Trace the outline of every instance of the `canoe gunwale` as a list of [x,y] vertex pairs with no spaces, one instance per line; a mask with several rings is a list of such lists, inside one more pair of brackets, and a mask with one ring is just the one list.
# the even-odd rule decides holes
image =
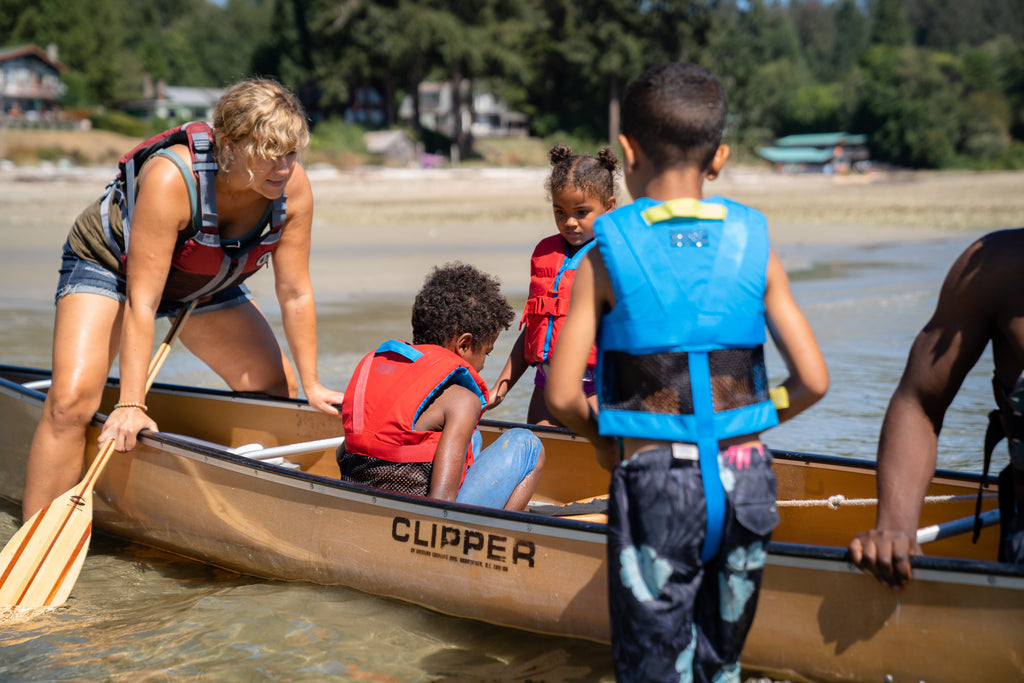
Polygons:
[[[924,555],[910,558],[915,579],[932,580],[948,583],[958,583],[968,585],[988,585],[1019,590],[1024,590],[1024,566],[996,562]],[[767,564],[783,567],[800,567],[859,574],[861,570],[850,562],[848,551],[846,547],[813,545],[773,541],[769,543]]]
[[[213,461],[216,465],[262,478],[271,477],[280,484],[330,495],[373,504],[457,522],[489,525],[509,530],[525,529],[531,532],[605,543],[606,527],[602,523],[524,512],[498,510],[405,495],[353,484],[320,475],[292,469],[231,453],[228,446],[200,443],[178,438],[172,433],[144,432],[139,436],[142,442],[159,450],[194,460]],[[1008,583],[1024,590],[1024,567],[997,562],[926,555],[911,557],[912,567],[919,573],[939,571],[947,582],[951,574],[967,574],[966,582],[975,583],[970,577],[990,577],[982,581]],[[860,572],[851,564],[845,547],[771,541],[769,545],[769,564],[790,566],[807,562],[829,566],[834,571]],[[305,411],[315,412],[305,400],[274,397],[250,393],[156,382],[151,390],[184,397],[195,396],[262,405],[278,404]],[[876,463],[855,458],[772,449],[774,458],[809,465],[822,465],[862,471],[873,471]],[[41,402],[46,394],[8,379],[7,375],[49,378],[51,370],[0,364],[0,392],[13,394],[25,402]],[[935,478],[980,484],[981,474],[936,469]],[[565,428],[533,426],[534,430],[546,437],[574,441],[582,439]],[[519,423],[483,419],[480,425],[501,431],[524,426]],[[98,427],[107,416],[97,413],[92,423]],[[109,378],[108,387],[119,387],[118,378]]]

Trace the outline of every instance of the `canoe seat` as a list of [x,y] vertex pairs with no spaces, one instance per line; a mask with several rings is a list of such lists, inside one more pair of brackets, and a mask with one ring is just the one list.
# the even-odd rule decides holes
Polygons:
[[570,517],[579,518],[585,521],[593,521],[604,522],[607,512],[608,495],[574,501],[564,505],[550,504],[530,504],[527,508],[528,512],[545,516],[558,517]]

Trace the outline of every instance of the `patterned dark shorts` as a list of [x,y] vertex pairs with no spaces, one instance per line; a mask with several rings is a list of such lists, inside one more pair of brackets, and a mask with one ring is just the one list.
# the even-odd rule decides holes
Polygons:
[[719,453],[719,469],[728,500],[721,549],[707,565],[700,560],[706,525],[704,490],[698,460],[674,457],[671,446],[645,451],[618,466],[612,476],[608,517],[609,594],[614,658],[619,681],[739,681],[739,656],[753,619],[771,532],[777,523],[776,486],[771,457],[764,448],[733,447]]

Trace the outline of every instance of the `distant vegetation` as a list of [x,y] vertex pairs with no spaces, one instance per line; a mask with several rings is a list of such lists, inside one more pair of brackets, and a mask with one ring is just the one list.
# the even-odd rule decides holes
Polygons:
[[[618,125],[618,102],[626,83],[651,64],[677,59],[705,64],[722,78],[731,97],[730,143],[745,152],[784,134],[837,131],[869,134],[873,159],[906,167],[1024,169],[1024,0],[445,0],[163,0],[0,0],[0,39],[6,45],[55,43],[66,66],[67,109],[93,109],[140,97],[145,76],[175,85],[222,86],[251,73],[274,76],[299,93],[317,124],[322,153],[359,153],[359,140],[338,123],[359,89],[371,87],[383,95],[385,126],[395,126],[400,100],[424,80],[471,81],[531,116],[531,136],[596,148],[611,138]],[[466,159],[486,149],[461,128],[450,142],[416,129],[411,131],[431,151],[445,152],[453,141]],[[97,124],[127,131],[110,116]]]

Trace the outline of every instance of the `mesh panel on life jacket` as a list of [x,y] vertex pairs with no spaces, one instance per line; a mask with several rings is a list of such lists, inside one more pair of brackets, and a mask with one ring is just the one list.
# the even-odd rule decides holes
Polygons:
[[343,452],[337,458],[343,480],[405,494],[421,496],[428,496],[432,472],[433,462],[416,463],[387,461],[362,455]]
[[[604,356],[603,372],[605,380],[600,387],[602,408],[664,414],[687,415],[694,413],[690,381],[688,353],[682,352],[669,352],[635,355],[620,351],[609,351]],[[712,396],[715,413],[768,401],[768,382],[765,369],[763,347],[713,350],[708,354],[712,381]]]

